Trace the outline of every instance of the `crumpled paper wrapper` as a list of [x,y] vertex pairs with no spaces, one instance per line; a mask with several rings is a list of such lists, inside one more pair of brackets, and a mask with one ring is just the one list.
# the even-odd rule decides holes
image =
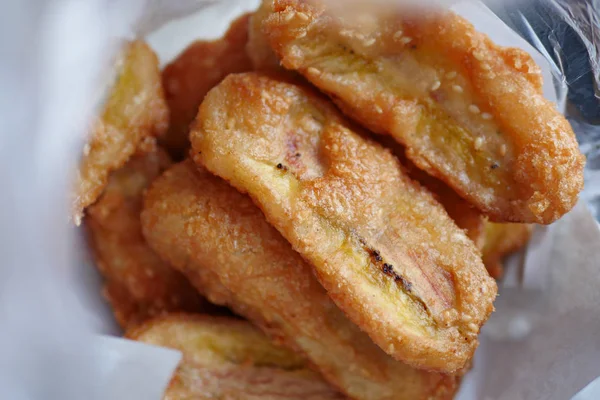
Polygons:
[[[131,20],[138,20],[136,32],[145,34],[165,64],[194,39],[221,35],[233,17],[256,6],[257,0],[133,0],[126,4],[109,1],[49,0],[46,5],[53,13],[30,13],[29,25],[43,28],[44,39],[0,73],[1,83],[23,84],[0,93],[0,115],[12,131],[22,132],[27,143],[0,136],[0,157],[7,166],[20,168],[19,180],[0,170],[0,178],[13,198],[0,198],[1,244],[5,263],[0,269],[0,355],[0,397],[9,399],[160,399],[180,357],[179,353],[104,335],[116,332],[114,323],[100,297],[100,280],[86,262],[74,262],[74,234],[58,216],[66,214],[67,176],[75,161],[72,155],[85,131],[85,120],[93,113],[94,82],[101,88],[102,69],[96,65],[116,44],[108,38],[132,36]],[[518,258],[501,287],[496,311],[483,331],[473,370],[465,377],[459,400],[494,400],[565,399],[588,400],[600,398],[599,384],[593,384],[576,394],[600,374],[600,235],[597,225],[582,201],[574,210],[552,226],[538,228],[526,252]],[[546,60],[479,2],[453,4],[453,8],[500,44],[520,47],[530,52],[544,70],[544,94],[562,108],[565,97],[557,96]],[[36,0],[25,0],[8,5],[6,24],[0,24],[5,34],[16,38],[12,51],[26,44],[29,34],[17,17],[28,16]],[[71,53],[62,53],[54,44],[71,43]],[[33,152],[33,161],[25,164],[19,157]],[[201,12],[177,21],[171,20],[201,8]],[[32,75],[42,83],[38,86],[29,86]],[[26,99],[39,99],[40,103],[28,104]],[[37,118],[24,118],[23,110]],[[44,199],[43,206],[30,199]],[[79,41],[74,32],[85,33]],[[0,51],[8,47],[0,42]],[[33,64],[38,70],[26,69]]]

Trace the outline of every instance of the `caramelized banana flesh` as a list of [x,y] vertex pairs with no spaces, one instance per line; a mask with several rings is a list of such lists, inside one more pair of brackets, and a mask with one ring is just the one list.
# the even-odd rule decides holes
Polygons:
[[485,270],[478,251],[462,230],[458,228],[428,191],[408,178],[391,153],[354,130],[328,102],[310,90],[253,73],[229,76],[205,98],[190,136],[195,161],[249,195],[262,210],[269,221],[314,268],[318,278],[336,304],[387,353],[416,367],[446,372],[454,372],[463,368],[471,357],[478,343],[477,334],[491,312],[497,288]]
[[83,155],[76,178],[72,204],[75,223],[79,225],[85,208],[95,202],[102,192],[111,172],[124,165],[145,138],[162,135],[166,131],[168,124],[168,111],[161,83],[157,57],[147,44],[141,41],[135,41],[128,44],[123,51],[123,59],[115,65],[118,70],[116,81],[105,104],[103,113],[96,122],[88,143],[84,147]]
[[269,399],[273,400],[294,399],[324,400],[344,398],[327,385],[319,376],[306,368],[303,360],[291,352],[275,346],[263,335],[247,322],[231,318],[219,318],[188,314],[173,314],[151,320],[127,333],[127,337],[144,343],[171,348],[183,352],[183,357],[164,395],[164,400],[195,399]]
[[168,156],[151,141],[146,143],[123,167],[112,173],[104,192],[96,203],[89,207],[85,222],[96,265],[105,279],[103,293],[110,304],[116,319],[122,328],[136,325],[151,317],[173,311],[201,311],[207,304],[190,284],[185,277],[159,258],[148,245],[142,235],[140,216],[142,208],[142,195],[151,182],[163,172],[170,164]]
[[450,12],[419,13],[414,10],[393,8],[352,13],[353,8],[344,3],[337,9],[335,3],[312,0],[275,0],[272,14],[263,24],[263,29],[284,67],[297,71],[330,96],[346,114],[377,133],[391,136],[407,148],[407,155],[417,166],[445,182],[492,219],[501,222],[531,222],[549,224],[573,208],[583,187],[583,167],[585,162],[569,123],[542,94],[540,69],[524,51],[496,46],[484,35],[476,31],[469,22]]
[[153,248],[172,265],[185,274],[201,293],[215,303],[228,306],[258,326],[275,341],[299,352],[333,385],[351,398],[365,400],[406,400],[451,399],[457,389],[459,378],[415,369],[392,358],[375,345],[370,338],[346,317],[332,301],[312,273],[312,269],[277,231],[269,225],[260,209],[253,204],[250,198],[240,193],[221,179],[188,160],[171,168],[153,184],[146,197],[142,220],[145,234]]

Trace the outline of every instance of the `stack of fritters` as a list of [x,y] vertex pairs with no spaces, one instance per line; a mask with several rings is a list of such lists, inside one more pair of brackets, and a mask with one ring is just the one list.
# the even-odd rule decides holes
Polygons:
[[[471,364],[480,329],[492,312],[504,256],[526,244],[534,223],[550,224],[572,208],[582,187],[583,158],[568,122],[542,97],[540,70],[524,51],[498,47],[455,13],[390,7],[366,10],[318,0],[265,0],[256,14],[239,17],[221,41],[194,43],[159,74],[158,62],[146,45],[137,42],[127,47],[124,66],[99,123],[110,137],[103,148],[96,132],[82,162],[75,206],[77,216],[87,205],[86,224],[98,267],[106,280],[105,293],[129,338],[182,350],[184,358],[164,398],[451,399]],[[223,313],[223,305],[247,320],[197,315]],[[173,165],[153,136],[179,161]],[[90,162],[110,158],[111,163]]]

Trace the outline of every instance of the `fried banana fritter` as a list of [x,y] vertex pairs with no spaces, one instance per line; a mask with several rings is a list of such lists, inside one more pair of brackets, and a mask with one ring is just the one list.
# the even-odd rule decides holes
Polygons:
[[211,89],[230,73],[243,72],[252,70],[252,65],[245,51],[248,40],[248,34],[249,14],[245,14],[234,21],[223,38],[215,41],[197,41],[188,46],[173,62],[166,66],[162,74],[162,78],[170,113],[170,123],[168,133],[160,143],[177,159],[183,158],[189,147],[189,126],[196,116],[198,108],[207,92]]
[[482,250],[484,263],[491,276],[498,279],[502,277],[504,269],[502,261],[506,256],[523,248],[528,242],[531,236],[533,229],[533,225],[527,224],[503,224],[488,222],[485,227],[485,236],[484,245]]
[[367,335],[345,317],[313,275],[312,269],[279,233],[268,224],[260,209],[253,204],[252,200],[189,160],[171,168],[153,184],[146,197],[142,216],[144,232],[150,244],[162,257],[181,270],[200,291],[215,303],[228,306],[249,319],[276,341],[300,352],[335,386],[351,398],[368,400],[389,399],[451,399],[458,385],[458,378],[437,373],[418,370],[394,359],[377,347]]
[[293,353],[275,346],[262,334],[247,322],[231,318],[206,317],[198,315],[173,314],[151,320],[127,333],[129,338],[149,344],[171,348],[183,352],[183,357],[164,395],[164,400],[199,399],[243,399],[247,400],[272,399],[324,400],[345,398],[327,385],[319,376],[305,367],[304,361]]
[[80,166],[77,173],[72,205],[75,224],[79,225],[85,208],[95,202],[104,188],[111,172],[124,165],[133,154],[144,138],[164,134],[168,125],[168,111],[161,83],[157,57],[144,41],[133,41],[123,50],[124,58],[117,66],[118,72],[117,79],[106,102],[102,115],[95,123],[89,141],[85,146]]
[[97,266],[105,279],[104,294],[112,307],[116,320],[123,328],[137,324],[152,316],[171,311],[200,311],[206,303],[183,276],[160,259],[147,245],[142,235],[140,216],[142,205],[142,194],[146,188],[170,163],[167,155],[151,142],[146,144],[125,166],[112,173],[105,191],[96,203],[89,207],[85,221]]
[[476,348],[479,329],[492,311],[497,287],[485,270],[478,251],[462,230],[458,228],[429,192],[408,178],[393,155],[387,150],[353,131],[331,104],[310,90],[253,73],[230,76],[208,94],[201,107],[190,136],[195,161],[250,195],[270,222],[315,269],[316,275],[337,305],[387,353],[416,367],[452,373],[464,367]]
[[569,124],[552,103],[542,97],[540,69],[523,50],[496,46],[487,36],[476,31],[469,22],[451,12],[420,13],[405,8],[353,13],[348,4],[313,0],[275,0],[273,13],[263,24],[263,29],[284,67],[297,71],[330,96],[344,112],[376,133],[389,135],[407,147],[407,156],[420,168],[442,180],[492,219],[501,222],[532,222],[546,224],[553,222],[573,207],[583,186],[584,156],[580,153],[575,136]]

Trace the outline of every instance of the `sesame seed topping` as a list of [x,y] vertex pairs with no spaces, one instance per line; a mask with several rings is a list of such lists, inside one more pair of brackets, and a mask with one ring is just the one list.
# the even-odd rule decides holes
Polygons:
[[309,17],[306,13],[300,12],[296,14],[298,15],[298,17],[303,20],[306,21],[310,20],[309,19]]
[[474,114],[479,114],[480,112],[480,111],[479,107],[473,104],[470,104],[468,108],[469,112],[473,113]]
[[374,44],[376,40],[375,38],[372,38],[365,40],[364,43],[365,46],[370,46]]
[[483,54],[479,52],[475,51],[477,52],[473,52],[473,54],[474,58],[475,58],[480,61],[482,61],[484,58]]
[[344,29],[340,31],[340,35],[346,37],[352,37],[353,35],[352,31],[351,31],[347,29]]
[[306,36],[308,34],[304,31],[301,32],[296,35],[296,38],[302,38]]
[[411,42],[412,40],[412,38],[408,37],[404,37],[399,41],[403,44],[407,44]]
[[500,148],[500,154],[501,156],[505,156],[507,152],[507,148],[506,144],[502,144]]
[[481,117],[485,120],[490,120],[492,117],[493,116],[489,113],[485,112],[481,114]]
[[457,72],[455,71],[451,71],[447,73],[446,73],[445,77],[448,79],[453,79],[457,76]]
[[383,113],[383,109],[378,105],[375,105],[374,108],[377,113],[381,114]]
[[481,148],[483,144],[483,138],[481,137],[477,137],[474,142],[474,148],[477,150],[481,149]]
[[441,84],[442,83],[438,80],[439,81],[435,81],[431,87],[431,90],[436,90],[440,88]]
[[309,67],[307,70],[308,73],[312,75],[319,75],[321,71],[314,67]]
[[453,91],[457,93],[461,93],[463,92],[463,88],[459,85],[453,85],[452,88]]
[[402,30],[398,30],[393,36],[394,40],[396,40],[396,41],[400,39],[403,35],[403,31]]
[[296,12],[289,12],[285,14],[284,20],[287,22],[291,21],[292,18],[293,20],[295,13]]
[[491,68],[492,67],[488,64],[485,63],[481,64],[481,68],[484,70],[490,70]]

